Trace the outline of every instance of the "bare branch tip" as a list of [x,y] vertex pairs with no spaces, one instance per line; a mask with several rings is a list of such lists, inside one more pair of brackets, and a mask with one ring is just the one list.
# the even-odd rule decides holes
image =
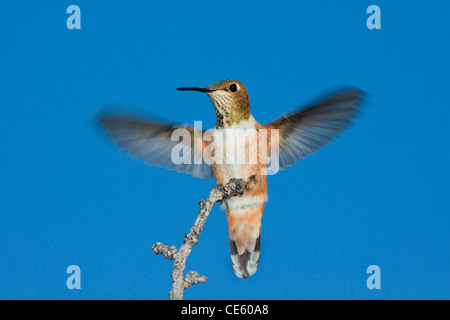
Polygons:
[[198,272],[190,270],[188,273],[185,277],[184,279],[185,283],[184,287],[187,288],[195,284],[202,283],[206,283],[207,279],[207,277],[205,276],[200,276]]
[[161,243],[162,242],[158,242],[151,247],[152,251],[156,254],[162,254],[164,258],[168,259],[169,260],[174,260],[178,251],[176,247],[174,246],[166,246]]
[[247,187],[244,179],[232,179],[224,186],[219,184],[216,188],[212,188],[207,200],[199,200],[200,211],[189,233],[184,235],[184,241],[179,250],[174,246],[166,246],[159,242],[152,246],[152,251],[156,254],[162,254],[166,259],[175,260],[171,275],[173,283],[169,296],[170,300],[181,300],[183,296],[183,290],[195,284],[202,283],[206,283],[208,278],[205,276],[199,276],[198,272],[194,271],[190,271],[183,278],[183,273],[186,265],[186,261],[192,249],[199,241],[200,233],[203,231],[205,222],[209,214],[215,203],[229,197],[238,196],[242,196]]

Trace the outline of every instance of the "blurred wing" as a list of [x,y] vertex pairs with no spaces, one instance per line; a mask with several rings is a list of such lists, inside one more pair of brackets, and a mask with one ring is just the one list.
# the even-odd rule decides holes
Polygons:
[[[306,108],[294,112],[280,118],[264,126],[267,129],[278,129],[279,139],[279,165],[280,169],[285,169],[294,164],[294,162],[311,154],[329,142],[351,123],[351,119],[356,114],[358,106],[362,100],[363,91],[356,89],[350,89],[330,96]],[[270,148],[271,138],[274,134],[270,134],[270,130],[268,130],[268,145]]]
[[[100,118],[99,122],[106,130],[108,136],[114,140],[120,148],[128,151],[131,155],[142,159],[145,163],[152,164],[181,172],[185,172],[195,177],[206,178],[212,177],[212,171],[211,166],[205,163],[202,158],[199,164],[194,164],[194,157],[202,156],[203,149],[209,142],[202,141],[202,131],[188,126],[166,124],[157,121],[141,119],[127,116],[109,115],[105,115]],[[176,150],[176,157],[181,158],[186,154],[190,153],[190,157],[189,161],[183,161],[187,163],[174,162],[172,158],[172,150]],[[184,137],[179,137],[179,132],[184,133]],[[176,131],[172,139],[172,135],[176,129],[182,129]]]

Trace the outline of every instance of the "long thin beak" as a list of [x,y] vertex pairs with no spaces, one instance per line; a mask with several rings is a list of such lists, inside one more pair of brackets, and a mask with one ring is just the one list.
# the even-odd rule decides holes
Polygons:
[[181,88],[177,88],[177,90],[184,91],[197,91],[205,93],[216,91],[208,88],[202,87],[179,87]]

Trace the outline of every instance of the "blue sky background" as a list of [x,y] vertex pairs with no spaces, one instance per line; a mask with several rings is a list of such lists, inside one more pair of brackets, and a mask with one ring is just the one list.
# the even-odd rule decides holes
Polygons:
[[[213,126],[216,118],[209,100],[205,95],[174,91],[178,86],[206,86],[221,79],[240,79],[248,88],[254,117],[263,124],[341,85],[354,85],[370,93],[364,112],[353,127],[324,149],[268,180],[269,201],[263,215],[261,260],[257,274],[244,281],[234,275],[230,262],[225,213],[215,206],[198,243],[188,260],[187,270],[193,269],[208,277],[208,283],[185,290],[185,299],[450,299],[449,254],[450,141],[449,38],[449,1],[250,1],[246,2],[178,1],[80,1],[27,1],[2,3],[0,66],[0,260],[0,299],[166,299],[171,286],[171,262],[153,254],[150,249],[156,241],[179,246],[198,213],[198,201],[207,197],[214,180],[204,180],[144,164],[115,149],[91,123],[97,112],[109,104],[186,123],[203,120],[204,128]],[[73,263],[81,268],[81,290],[66,289],[66,268]],[[66,29],[67,7],[73,3],[81,6],[81,30]],[[368,30],[366,8],[373,3],[381,6],[381,30]],[[366,268],[373,263],[381,268],[381,290],[368,290]],[[170,202],[169,193],[178,199]]]

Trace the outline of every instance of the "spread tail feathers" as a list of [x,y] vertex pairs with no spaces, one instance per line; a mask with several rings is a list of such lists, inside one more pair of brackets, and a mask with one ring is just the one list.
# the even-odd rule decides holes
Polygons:
[[234,210],[227,210],[228,229],[231,259],[234,272],[240,278],[246,278],[254,274],[257,270],[260,257],[261,231],[261,220],[264,204],[260,205]]
[[260,252],[260,240],[261,238],[259,234],[252,249],[245,248],[240,255],[237,247],[236,242],[230,239],[230,248],[231,258],[233,269],[236,275],[240,278],[246,278],[254,274],[257,270],[259,262]]

